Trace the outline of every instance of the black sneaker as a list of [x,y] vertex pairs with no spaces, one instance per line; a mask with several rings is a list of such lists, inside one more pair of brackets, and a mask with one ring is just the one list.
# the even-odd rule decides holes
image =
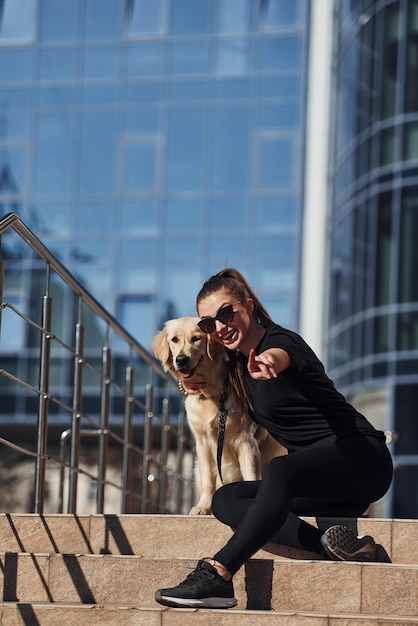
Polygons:
[[376,545],[372,536],[357,537],[350,528],[342,525],[335,525],[325,531],[321,538],[321,543],[327,554],[332,560],[353,561],[375,561]]
[[210,608],[229,608],[235,606],[237,602],[234,596],[232,580],[227,581],[219,575],[209,562],[204,560],[200,560],[197,565],[196,569],[189,574],[185,580],[176,587],[158,590],[155,595],[155,600],[161,604],[169,607]]

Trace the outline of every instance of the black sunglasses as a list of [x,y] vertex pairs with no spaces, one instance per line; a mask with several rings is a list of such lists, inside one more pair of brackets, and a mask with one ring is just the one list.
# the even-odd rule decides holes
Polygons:
[[231,322],[234,317],[234,313],[233,306],[242,302],[243,301],[239,301],[223,306],[218,312],[215,317],[206,317],[200,320],[198,323],[199,328],[206,334],[210,334],[214,332],[216,328],[216,321],[219,321],[223,324],[227,324]]

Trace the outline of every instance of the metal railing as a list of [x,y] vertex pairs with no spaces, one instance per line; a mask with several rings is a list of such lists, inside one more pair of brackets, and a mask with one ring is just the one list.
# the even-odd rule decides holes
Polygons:
[[[82,474],[95,488],[95,513],[183,513],[189,511],[193,497],[193,445],[186,421],[183,403],[175,381],[161,369],[157,362],[99,303],[25,225],[16,214],[10,213],[0,219],[0,355],[5,354],[2,345],[2,333],[13,333],[18,319],[23,343],[18,351],[9,348],[9,369],[0,363],[0,382],[36,412],[36,447],[26,446],[6,438],[0,438],[0,444],[36,461],[33,512],[43,513],[45,509],[47,474],[53,470],[59,481],[58,513],[79,513],[79,478]],[[32,274],[27,305],[19,307],[8,296],[12,285],[28,283],[27,272]],[[110,488],[120,493],[120,511],[106,510],[106,495]],[[31,356],[26,378],[21,374],[18,363],[21,350],[30,352]],[[87,458],[93,458],[92,469],[80,463],[83,446],[88,446]],[[30,411],[24,411],[22,430],[30,419]],[[13,317],[9,329],[5,325],[5,311]],[[109,467],[119,480],[109,478]],[[60,434],[58,442],[53,440],[53,432]],[[68,309],[71,313],[71,330],[68,323]],[[0,419],[4,419],[5,411],[1,410]]]

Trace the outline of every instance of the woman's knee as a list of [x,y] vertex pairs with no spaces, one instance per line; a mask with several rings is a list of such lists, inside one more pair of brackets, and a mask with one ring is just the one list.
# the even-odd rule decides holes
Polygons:
[[224,523],[228,523],[227,518],[230,511],[233,506],[233,492],[232,485],[228,484],[221,487],[216,491],[212,499],[212,505],[211,507],[213,515],[220,521]]

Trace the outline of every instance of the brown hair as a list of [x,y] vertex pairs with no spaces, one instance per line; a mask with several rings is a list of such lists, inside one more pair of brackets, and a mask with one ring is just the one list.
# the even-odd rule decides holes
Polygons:
[[[236,296],[239,300],[244,302],[250,297],[254,303],[254,310],[253,314],[259,324],[265,328],[274,323],[267,311],[258,298],[242,274],[237,270],[233,268],[225,268],[216,274],[210,277],[203,285],[197,296],[196,303],[197,308],[202,299],[222,289],[227,291]],[[228,367],[229,373],[229,383],[234,390],[241,404],[243,410],[253,412],[253,407],[245,382],[244,375],[245,361],[242,355],[239,351],[228,351],[229,359]]]
[[200,301],[206,297],[222,289],[236,295],[239,300],[244,301],[251,297],[254,303],[254,315],[261,326],[266,327],[274,323],[267,311],[258,298],[242,274],[238,270],[231,268],[226,268],[209,278],[203,285],[197,296],[196,307],[198,307]]

